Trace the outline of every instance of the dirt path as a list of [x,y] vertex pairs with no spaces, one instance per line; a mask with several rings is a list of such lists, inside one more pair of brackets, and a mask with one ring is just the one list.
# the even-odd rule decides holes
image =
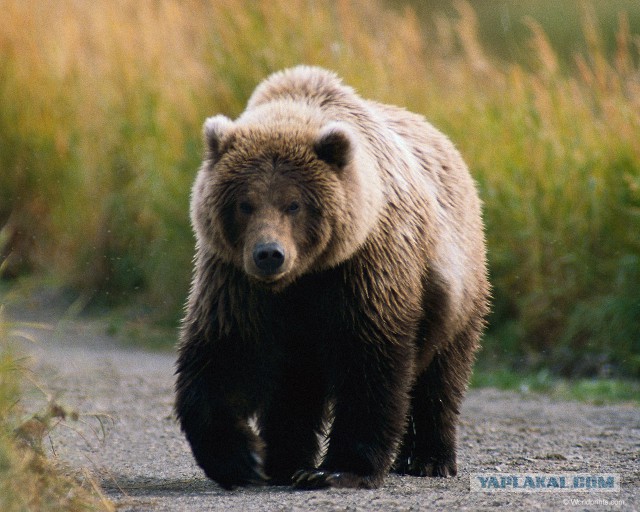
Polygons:
[[[484,390],[470,392],[464,405],[459,440],[459,477],[447,480],[389,476],[382,489],[367,491],[337,490],[307,492],[276,488],[252,488],[226,492],[207,480],[193,462],[189,449],[172,416],[173,355],[124,349],[86,324],[72,324],[55,331],[33,330],[38,342],[25,347],[33,357],[33,366],[42,381],[60,396],[60,401],[86,414],[95,413],[107,414],[111,418],[104,422],[106,432],[103,440],[97,420],[83,416],[84,424],[71,424],[74,428],[59,427],[51,436],[51,445],[57,457],[74,468],[88,468],[102,485],[109,497],[124,511],[159,510],[191,511],[326,510],[375,511],[442,510],[640,510],[640,408],[628,405],[594,406],[570,402],[555,402],[540,396]],[[470,492],[470,473],[510,474],[527,473],[618,473],[622,479],[621,492]]]

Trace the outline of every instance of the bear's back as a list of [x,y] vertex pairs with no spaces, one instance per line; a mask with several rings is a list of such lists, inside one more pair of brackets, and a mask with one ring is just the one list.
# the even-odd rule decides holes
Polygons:
[[248,102],[247,109],[249,110],[269,102],[288,100],[295,102],[300,102],[322,108],[343,102],[351,103],[356,96],[354,90],[343,84],[339,77],[333,73],[322,68],[310,66],[296,66],[273,74],[260,84],[255,90]]
[[[377,144],[377,158],[388,159],[389,164],[380,166],[387,188],[387,200],[392,207],[387,209],[384,218],[388,231],[410,233],[416,247],[427,248],[429,265],[447,284],[450,300],[457,305],[451,313],[450,323],[460,326],[474,310],[485,310],[489,287],[486,274],[485,243],[480,201],[474,181],[462,157],[450,139],[421,116],[399,107],[364,100],[383,133],[379,140],[393,139],[393,151],[390,159],[383,146]],[[425,238],[421,239],[419,233],[423,233]]]

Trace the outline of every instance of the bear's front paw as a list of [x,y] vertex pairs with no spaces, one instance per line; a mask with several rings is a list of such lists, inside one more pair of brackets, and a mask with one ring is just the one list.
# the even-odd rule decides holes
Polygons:
[[420,477],[441,477],[445,478],[452,477],[457,475],[457,465],[455,460],[436,461],[432,459],[428,461],[424,461],[419,457],[408,457],[396,463],[393,472],[402,475],[408,475]]
[[263,471],[262,466],[262,458],[256,453],[248,450],[247,449],[228,457],[212,460],[200,464],[207,476],[216,482],[222,487],[228,491],[240,486],[255,485],[263,485],[267,483],[268,478]]
[[347,472],[337,472],[320,469],[313,469],[309,470],[300,470],[295,473],[292,478],[292,486],[297,489],[307,490],[327,488],[361,488],[368,489],[377,488],[380,484],[381,478],[370,476],[362,476]]

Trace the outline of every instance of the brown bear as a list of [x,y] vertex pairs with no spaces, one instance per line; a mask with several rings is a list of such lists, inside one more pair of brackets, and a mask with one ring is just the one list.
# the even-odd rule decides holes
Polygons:
[[456,422],[488,306],[488,288],[481,206],[472,178],[453,144],[423,118],[402,109],[362,99],[332,73],[319,68],[302,66],[274,74],[256,88],[244,113],[235,122],[221,115],[205,120],[206,155],[192,190],[191,216],[197,240],[194,278],[182,327],[177,366],[176,413],[196,460],[207,475],[226,489],[249,484],[268,483],[302,488],[379,486],[390,469],[402,474],[449,477],[456,474]]

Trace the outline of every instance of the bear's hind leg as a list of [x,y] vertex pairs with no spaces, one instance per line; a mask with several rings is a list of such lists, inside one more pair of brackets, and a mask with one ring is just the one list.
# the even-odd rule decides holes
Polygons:
[[265,471],[271,485],[291,485],[293,474],[300,469],[311,467],[315,464],[319,449],[319,439],[323,426],[325,403],[325,388],[321,380],[308,371],[303,372],[291,369],[285,375],[260,419],[261,435],[266,445]]
[[426,370],[417,378],[413,389],[410,416],[400,452],[393,469],[395,473],[415,476],[448,477],[457,475],[456,448],[456,433],[460,406],[472,368],[474,348],[478,336],[476,332],[462,334],[444,351],[436,353]]

